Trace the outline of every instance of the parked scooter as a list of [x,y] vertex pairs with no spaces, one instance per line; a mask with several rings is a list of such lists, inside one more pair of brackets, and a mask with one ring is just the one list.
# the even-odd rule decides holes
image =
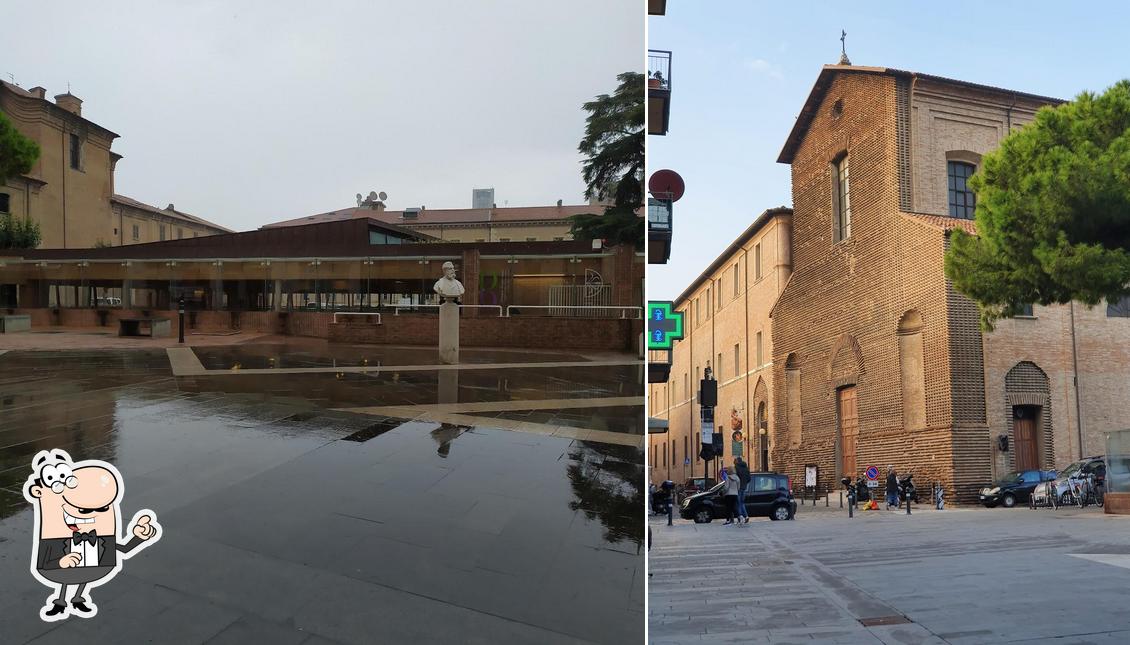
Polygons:
[[913,473],[908,473],[899,479],[898,490],[900,503],[904,503],[908,496],[915,503],[919,503],[919,499],[917,494],[917,490],[913,482]]
[[652,493],[652,511],[657,515],[665,515],[669,514],[673,502],[672,498],[675,486],[674,482],[670,480],[665,480],[656,491]]

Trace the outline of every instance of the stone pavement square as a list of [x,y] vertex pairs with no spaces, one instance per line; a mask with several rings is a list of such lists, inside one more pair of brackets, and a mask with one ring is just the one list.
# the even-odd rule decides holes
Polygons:
[[[916,507],[911,517],[895,510],[860,513],[850,520],[840,509],[802,506],[795,521],[752,520],[749,524],[725,526],[718,522],[700,525],[677,519],[674,527],[667,527],[665,517],[649,518],[652,544],[649,553],[649,643],[936,643],[967,644],[1012,643],[1130,643],[1130,569],[1123,564],[1130,556],[1130,517],[1105,515],[1099,509],[1007,509],[951,508],[941,512]],[[906,622],[866,628],[859,620],[886,617]]]

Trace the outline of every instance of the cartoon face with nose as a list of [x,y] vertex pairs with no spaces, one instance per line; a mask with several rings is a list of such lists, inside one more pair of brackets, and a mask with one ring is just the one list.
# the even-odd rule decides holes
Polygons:
[[[121,476],[114,466],[96,459],[74,463],[66,452],[59,450],[39,452],[32,463],[33,471],[24,487],[24,498],[34,505],[36,530],[32,553],[31,572],[42,583],[59,592],[41,611],[41,617],[48,621],[61,620],[71,613],[84,617],[96,616],[97,608],[84,594],[85,589],[107,583],[121,568],[121,561],[130,557],[139,548],[156,542],[160,535],[154,512],[141,510],[133,517],[131,533],[119,538],[121,526],[119,504],[123,489]],[[70,585],[78,586],[67,608],[66,593]]]
[[40,472],[41,485],[32,485],[31,495],[38,498],[41,513],[40,538],[70,538],[74,532],[94,532],[99,535],[113,535],[117,528],[117,512],[118,490],[117,481],[113,473],[107,469],[97,466],[73,467],[67,463],[47,464]]

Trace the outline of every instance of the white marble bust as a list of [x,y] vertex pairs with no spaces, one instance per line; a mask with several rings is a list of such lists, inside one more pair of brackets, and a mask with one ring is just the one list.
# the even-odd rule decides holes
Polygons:
[[455,278],[455,268],[452,262],[448,261],[442,265],[444,276],[437,280],[433,287],[434,291],[440,296],[442,300],[456,299],[463,295],[465,290],[460,281]]

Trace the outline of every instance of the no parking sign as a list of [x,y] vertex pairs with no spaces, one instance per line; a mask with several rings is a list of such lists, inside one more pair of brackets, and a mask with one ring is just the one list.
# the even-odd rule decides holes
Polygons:
[[875,466],[872,465],[867,468],[865,474],[868,480],[877,480],[879,475],[879,469]]

